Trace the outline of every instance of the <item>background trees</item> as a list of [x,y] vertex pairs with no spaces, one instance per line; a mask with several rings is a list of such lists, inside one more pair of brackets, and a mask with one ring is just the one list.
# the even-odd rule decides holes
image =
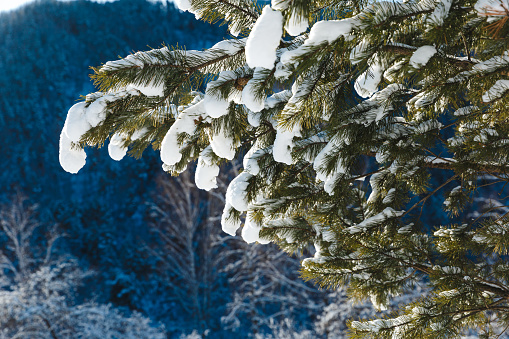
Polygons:
[[[74,256],[77,267],[92,268],[97,274],[88,278],[93,280],[72,297],[89,298],[93,293],[98,303],[110,303],[141,311],[155,319],[158,298],[154,295],[146,299],[145,285],[151,278],[146,275],[152,262],[150,256],[143,253],[143,243],[149,239],[147,203],[155,187],[155,178],[160,166],[150,152],[145,152],[144,161],[134,161],[120,172],[119,163],[98,161],[87,177],[73,178],[65,173],[54,160],[58,150],[57,136],[61,127],[57,121],[65,116],[67,104],[93,88],[88,76],[90,64],[99,64],[124,53],[152,46],[159,46],[165,41],[175,43],[192,32],[201,31],[186,41],[188,47],[199,48],[220,34],[220,29],[197,23],[191,15],[182,14],[172,5],[166,7],[160,3],[124,0],[119,2],[101,4],[87,1],[37,1],[12,12],[0,14],[0,70],[0,123],[4,144],[0,152],[2,167],[0,174],[0,200],[7,204],[12,194],[21,189],[40,206],[40,219],[51,224],[58,221],[61,230],[67,234],[66,246],[58,248],[57,255]],[[97,152],[97,160],[105,156],[104,152]],[[38,142],[34,142],[34,135],[39,135]],[[41,236],[37,228],[35,237]]]
[[228,289],[220,273],[221,267],[224,263],[219,254],[223,246],[219,237],[218,216],[221,210],[218,206],[217,198],[211,194],[205,194],[197,190],[190,178],[188,171],[178,179],[163,177],[158,178],[158,192],[152,205],[150,214],[152,221],[150,228],[154,236],[153,243],[149,245],[149,252],[156,258],[154,275],[161,285],[161,290],[171,290],[172,293],[163,292],[167,299],[161,303],[167,307],[173,302],[180,304],[184,312],[177,321],[181,321],[178,331],[203,333],[208,330],[219,330],[220,324],[218,314],[224,313],[224,305],[227,299]]
[[311,322],[327,303],[333,302],[326,291],[318,291],[312,284],[303,282],[297,275],[301,258],[291,257],[280,251],[273,245],[249,245],[240,239],[221,233],[220,222],[227,182],[238,173],[238,165],[230,164],[230,170],[217,178],[218,189],[213,192],[199,191],[192,181],[191,170],[184,172],[177,178],[161,177],[158,181],[159,191],[151,208],[151,229],[155,237],[147,246],[155,261],[153,279],[157,280],[158,293],[168,298],[160,301],[163,312],[172,312],[164,309],[175,303],[182,305],[183,314],[176,314],[169,321],[178,331],[203,335],[225,331],[238,336],[257,335],[268,335],[286,321],[292,321],[290,330],[295,334],[308,328],[314,331]]
[[23,338],[32,337],[53,339],[79,337],[96,338],[113,337],[136,338],[166,338],[163,326],[152,326],[150,320],[135,312],[127,316],[110,305],[91,302],[80,303],[76,293],[83,281],[94,272],[81,269],[76,260],[68,255],[57,254],[57,241],[63,235],[56,226],[48,227],[40,224],[36,218],[36,206],[27,206],[26,197],[19,195],[13,199],[12,204],[2,206],[0,213],[0,221],[2,245],[1,257],[0,322],[0,337],[5,338]]

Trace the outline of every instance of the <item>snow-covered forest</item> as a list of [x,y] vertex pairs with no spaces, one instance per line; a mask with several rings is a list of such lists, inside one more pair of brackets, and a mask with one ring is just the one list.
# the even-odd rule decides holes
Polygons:
[[43,0],[0,15],[0,39],[3,44],[0,61],[0,126],[8,143],[0,150],[3,168],[0,174],[0,335],[6,338],[347,338],[506,338],[509,324],[508,214],[508,70],[509,3],[505,0],[324,1],[179,0],[154,3],[146,0],[120,0],[103,4],[87,1]]

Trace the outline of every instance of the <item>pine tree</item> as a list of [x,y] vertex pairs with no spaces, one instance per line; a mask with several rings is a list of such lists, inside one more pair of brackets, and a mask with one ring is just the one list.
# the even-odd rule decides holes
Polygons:
[[420,282],[429,285],[430,294],[400,307],[399,312],[385,318],[349,322],[352,337],[409,338],[453,338],[470,329],[488,337],[495,337],[509,325],[509,266],[507,262],[509,211],[507,201],[509,141],[508,105],[509,73],[508,31],[509,5],[506,0],[410,0],[401,2],[349,1],[277,1],[262,8],[250,0],[180,0],[179,7],[206,21],[225,23],[233,37],[203,51],[164,47],[127,56],[95,68],[94,80],[99,91],[89,95],[70,109],[60,139],[60,161],[65,170],[75,173],[85,164],[84,146],[102,146],[108,139],[110,156],[119,161],[127,152],[138,158],[149,145],[160,150],[164,170],[174,174],[184,171],[190,162],[197,160],[196,186],[208,190],[215,188],[220,165],[243,155],[245,169],[229,184],[222,220],[222,230],[233,235],[240,227],[246,242],[276,242],[286,252],[302,251],[314,244],[316,255],[302,262],[302,276],[328,288],[346,285],[351,299],[369,299],[381,310],[393,296],[404,293]]

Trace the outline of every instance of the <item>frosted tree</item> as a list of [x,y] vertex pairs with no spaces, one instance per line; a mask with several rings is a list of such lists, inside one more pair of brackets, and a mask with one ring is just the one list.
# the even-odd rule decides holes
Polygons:
[[151,320],[135,312],[127,316],[110,305],[98,304],[91,302],[80,304],[74,302],[76,290],[85,278],[92,273],[80,269],[76,261],[71,258],[55,256],[54,244],[61,236],[56,227],[48,228],[46,237],[36,236],[43,233],[43,226],[35,219],[36,206],[26,206],[26,199],[19,194],[10,205],[2,206],[0,213],[0,235],[2,239],[0,282],[0,338],[46,338],[50,339],[69,338],[166,338],[164,328],[151,325]]
[[228,264],[223,266],[223,271],[229,273],[229,282],[233,294],[232,299],[226,306],[226,314],[221,318],[225,328],[234,331],[247,331],[254,335],[267,336],[271,332],[274,336],[278,337],[277,325],[291,321],[288,330],[299,330],[298,326],[320,312],[326,304],[327,295],[298,278],[299,257],[291,257],[280,251],[274,245],[248,244],[239,242],[236,238],[227,237],[228,248],[219,253],[219,257]]
[[[222,201],[210,193],[198,191],[188,171],[178,178],[169,179],[164,177],[158,179],[158,193],[151,207],[151,230],[158,240],[146,248],[157,260],[157,266],[156,275],[165,290],[171,289],[173,300],[165,300],[164,304],[168,304],[173,301],[181,305],[186,315],[188,330],[196,330],[200,335],[211,328],[213,322],[219,318],[216,304],[223,302],[217,300],[222,291],[218,274],[221,264],[217,255],[221,248],[215,241],[220,231],[218,225],[221,210],[219,206]],[[184,331],[182,324],[177,325]]]
[[218,189],[208,192],[199,191],[192,180],[191,170],[184,172],[177,178],[159,177],[158,182],[158,192],[151,207],[151,229],[157,240],[148,247],[149,252],[157,259],[156,277],[163,290],[172,290],[172,297],[161,301],[161,305],[169,305],[173,302],[180,304],[186,314],[187,324],[178,323],[178,327],[198,335],[203,335],[214,330],[221,322],[224,329],[233,331],[242,336],[247,333],[266,333],[273,330],[273,325],[282,319],[299,317],[306,320],[311,316],[321,311],[326,293],[318,290],[298,279],[299,258],[288,256],[274,246],[247,244],[238,238],[223,234],[220,227],[221,213],[224,206],[224,194],[227,188],[228,179],[238,174],[238,163],[233,162],[217,179]]
[[[284,251],[293,252],[314,244],[316,254],[302,262],[302,275],[326,287],[346,286],[352,299],[370,299],[377,308],[384,309],[393,296],[405,293],[423,280],[431,290],[429,296],[403,306],[390,317],[349,323],[353,337],[451,338],[471,328],[487,337],[496,337],[509,323],[508,216],[507,212],[508,146],[508,4],[506,0],[411,0],[402,2],[352,1],[274,1],[262,8],[250,1],[180,0],[178,6],[205,21],[227,23],[232,37],[202,51],[165,47],[131,55],[96,68],[93,77],[100,92],[92,93],[70,109],[60,139],[60,162],[65,170],[75,173],[86,163],[85,146],[101,146],[109,140],[108,151],[118,161],[128,152],[139,157],[148,145],[160,150],[164,170],[176,174],[185,170],[189,162],[197,160],[196,186],[208,190],[214,189],[221,164],[236,157],[243,157],[244,169],[229,185],[222,219],[222,230],[233,235],[239,228],[245,242],[276,242]],[[433,214],[444,216],[427,222]]]

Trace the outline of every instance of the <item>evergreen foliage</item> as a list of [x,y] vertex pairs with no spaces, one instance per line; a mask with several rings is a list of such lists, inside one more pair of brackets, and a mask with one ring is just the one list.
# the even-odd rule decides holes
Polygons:
[[[197,225],[175,222],[176,214],[152,220],[150,207],[164,197],[164,189],[155,189],[159,182],[181,184],[182,176],[169,180],[161,170],[157,152],[144,151],[142,160],[126,159],[122,162],[106,161],[107,149],[95,150],[89,156],[87,171],[75,176],[65,173],[55,160],[58,149],[58,137],[68,104],[93,88],[87,75],[90,65],[96,65],[131,51],[167,43],[184,42],[189,49],[209,46],[224,33],[224,28],[197,22],[191,14],[181,12],[172,6],[144,0],[122,0],[100,4],[96,2],[37,0],[9,13],[0,13],[0,40],[3,47],[0,51],[0,128],[4,137],[1,151],[0,200],[7,203],[11,194],[21,187],[39,207],[38,219],[44,224],[58,223],[65,236],[57,241],[52,258],[65,259],[66,272],[42,266],[42,271],[32,261],[29,274],[33,280],[49,278],[61,271],[49,284],[27,286],[10,279],[5,282],[7,294],[20,300],[14,318],[4,317],[14,327],[0,326],[11,337],[30,326],[39,328],[41,338],[49,334],[37,314],[31,313],[34,308],[52,316],[51,320],[66,325],[79,323],[95,330],[130,319],[142,325],[150,319],[164,324],[167,336],[173,338],[200,328],[199,333],[211,338],[246,337],[255,332],[264,338],[279,325],[279,319],[291,318],[297,330],[310,329],[316,316],[326,303],[334,302],[327,291],[314,289],[311,282],[297,282],[315,292],[303,293],[278,282],[284,278],[297,280],[300,258],[278,253],[275,246],[248,247],[242,239],[226,236],[219,227],[226,188],[219,178],[217,183],[222,189],[209,192],[218,200],[211,206],[205,191],[198,194],[201,209],[207,212],[199,218],[193,242],[196,272],[215,272],[190,281],[186,271],[170,273],[167,269],[174,259],[161,232],[170,238],[182,238],[181,227],[193,228]],[[199,284],[205,317],[198,328],[186,293],[174,286],[188,287]],[[30,251],[44,250],[46,227],[37,227],[29,246]],[[263,298],[257,299],[258,293],[248,284],[249,272],[258,272],[258,285],[266,291]],[[221,238],[213,243],[213,255],[204,250],[210,247],[208,231]],[[228,315],[242,324],[236,329],[225,326]],[[84,272],[87,277],[83,284],[69,280]],[[253,321],[253,314],[271,324],[270,328]],[[12,298],[7,298],[2,305],[7,311],[13,307]],[[44,287],[56,298],[47,298],[38,289]],[[0,235],[1,248],[8,253],[6,239]],[[143,335],[134,332],[139,338],[154,337],[150,330]],[[150,220],[162,230],[152,234]],[[275,268],[268,264],[272,257],[279,260]],[[64,291],[55,289],[64,284],[73,288]],[[167,205],[160,205],[164,209],[174,209]],[[212,262],[218,267],[205,267]],[[37,259],[45,254],[36,252]],[[345,335],[343,328],[337,335]]]
[[[507,205],[508,157],[508,48],[507,2],[490,0],[412,0],[404,2],[332,1],[274,1],[262,11],[249,1],[180,1],[180,7],[208,21],[227,20],[231,34],[240,38],[222,41],[204,52],[165,47],[133,54],[95,69],[94,81],[100,91],[89,95],[70,110],[60,140],[62,166],[75,173],[85,164],[84,146],[102,146],[105,142],[138,157],[148,145],[160,150],[165,170],[174,174],[184,171],[189,163],[198,159],[197,182],[207,182],[206,189],[214,188],[219,165],[238,156],[244,156],[244,170],[229,184],[222,220],[223,230],[233,235],[242,224],[242,237],[248,242],[275,242],[290,254],[314,245],[316,254],[302,262],[302,276],[328,288],[346,285],[352,299],[370,298],[377,308],[383,309],[393,297],[424,281],[432,291],[426,296],[400,307],[398,311],[385,319],[350,321],[351,337],[410,338],[456,338],[470,328],[487,337],[495,337],[509,325],[509,272],[507,264],[509,210]],[[278,38],[276,46],[260,32],[266,15],[274,15],[281,28],[269,32]],[[437,220],[422,218],[436,213],[432,199],[441,199],[448,217]],[[271,61],[269,70],[257,65]]]

